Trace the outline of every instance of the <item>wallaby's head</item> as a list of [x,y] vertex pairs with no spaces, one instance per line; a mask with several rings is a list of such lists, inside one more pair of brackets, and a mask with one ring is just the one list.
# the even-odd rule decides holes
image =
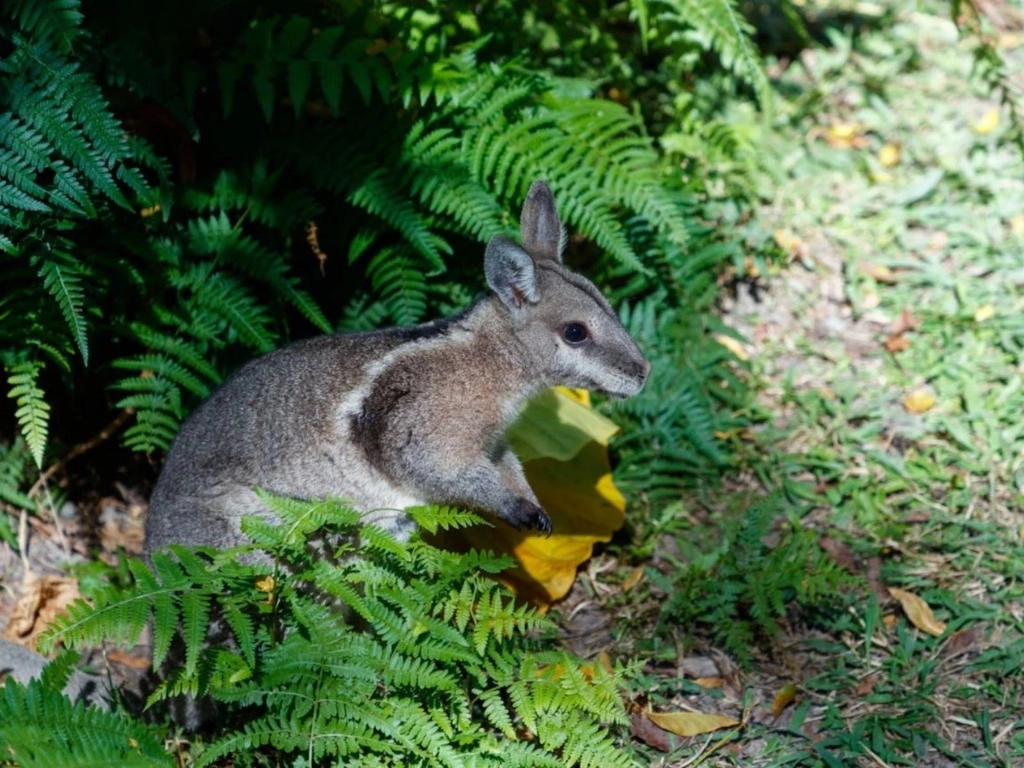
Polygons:
[[589,389],[620,397],[634,395],[643,388],[650,366],[606,300],[590,281],[567,270],[562,264],[564,233],[550,188],[544,181],[535,181],[530,189],[521,216],[522,246],[503,236],[496,236],[488,244],[485,256],[486,281],[509,313],[511,333],[520,341],[547,384],[556,384]]

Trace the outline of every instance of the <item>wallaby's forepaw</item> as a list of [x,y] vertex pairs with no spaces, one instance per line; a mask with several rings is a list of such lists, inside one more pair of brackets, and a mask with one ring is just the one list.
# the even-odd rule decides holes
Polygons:
[[552,524],[550,518],[542,508],[525,498],[518,498],[513,501],[505,504],[500,511],[500,515],[509,525],[518,530],[533,528],[549,537],[552,531]]

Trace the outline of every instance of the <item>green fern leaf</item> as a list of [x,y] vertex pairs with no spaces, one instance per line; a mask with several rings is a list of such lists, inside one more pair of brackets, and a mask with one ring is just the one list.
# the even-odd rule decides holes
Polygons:
[[40,362],[24,362],[8,367],[8,383],[11,387],[7,395],[16,405],[15,417],[37,466],[41,469],[48,435],[50,407],[45,398],[45,394],[38,384],[38,379],[44,367]]
[[56,301],[67,323],[85,364],[88,365],[89,353],[86,322],[84,316],[84,294],[82,289],[80,276],[74,269],[72,260],[65,258],[63,266],[54,256],[40,263],[39,274],[46,289]]

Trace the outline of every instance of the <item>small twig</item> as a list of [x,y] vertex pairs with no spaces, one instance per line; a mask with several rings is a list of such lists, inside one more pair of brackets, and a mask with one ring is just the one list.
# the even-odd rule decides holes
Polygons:
[[57,533],[65,556],[70,558],[71,550],[70,545],[61,523],[59,511],[56,507],[48,484],[44,482],[43,489],[46,500],[46,507],[49,511],[54,523],[54,527]]
[[18,541],[19,554],[22,561],[23,569],[23,577],[27,576],[31,572],[31,568],[28,553],[28,540],[29,536],[28,513],[27,509],[21,509],[19,516]]
[[63,469],[70,461],[87,452],[108,439],[122,427],[134,413],[134,409],[125,409],[97,434],[90,439],[73,447],[66,456],[54,463],[44,471],[30,489],[28,493],[29,497],[35,497],[38,493],[54,475]]

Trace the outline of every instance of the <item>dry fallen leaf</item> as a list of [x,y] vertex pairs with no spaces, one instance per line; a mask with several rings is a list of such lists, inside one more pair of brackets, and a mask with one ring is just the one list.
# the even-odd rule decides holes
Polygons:
[[1001,50],[1008,50],[1018,47],[1024,43],[1024,34],[1017,32],[1000,32],[997,38],[996,47]]
[[854,694],[859,697],[869,696],[873,692],[876,684],[879,678],[879,675],[869,675],[854,687]]
[[642,566],[637,566],[629,574],[624,581],[621,588],[623,592],[627,592],[636,586],[642,579],[644,575],[644,571]]
[[134,669],[148,669],[152,663],[151,659],[144,656],[136,656],[124,651],[115,649],[107,652],[107,658],[110,662],[128,667]]
[[942,635],[946,630],[946,624],[936,619],[931,609],[924,600],[910,592],[890,586],[889,591],[891,595],[899,601],[905,613],[915,627],[929,634],[936,636]]
[[998,127],[1000,119],[999,107],[992,107],[982,118],[973,125],[974,131],[980,135],[985,135],[991,133]]
[[901,154],[899,145],[892,143],[886,143],[880,150],[878,154],[879,162],[885,167],[893,167],[900,164]]
[[886,340],[884,344],[887,351],[894,354],[909,349],[911,341],[902,335],[890,335]]
[[851,573],[857,574],[860,570],[859,559],[848,544],[840,540],[828,535],[821,535],[818,540],[819,547],[826,552],[837,565]]
[[1013,235],[1019,238],[1024,238],[1024,212],[1019,212],[1010,218],[1010,230]]
[[693,680],[696,684],[704,688],[711,689],[715,689],[722,688],[724,684],[724,679],[720,677],[700,677]]
[[943,650],[945,656],[955,656],[972,649],[977,643],[979,639],[979,633],[975,627],[970,627],[956,632],[951,635]]
[[27,647],[35,648],[38,638],[49,626],[56,617],[65,613],[68,606],[81,597],[76,579],[54,576],[45,576],[38,578],[31,576],[22,583],[22,591],[8,625],[3,632],[3,636]]
[[689,712],[658,713],[647,711],[646,716],[659,727],[677,735],[687,737],[709,733],[724,728],[734,727],[740,724],[739,720],[725,715]]
[[749,355],[741,342],[730,336],[720,333],[716,333],[711,337],[717,342],[729,350],[734,356],[740,360],[745,361],[749,360]]
[[991,304],[985,304],[976,310],[974,317],[975,322],[981,323],[993,317],[995,313],[995,307]]
[[894,322],[891,331],[893,335],[899,335],[909,331],[916,330],[920,324],[909,309],[904,306],[899,316]]
[[801,238],[788,229],[776,229],[773,234],[774,240],[778,246],[792,257],[803,260],[805,253],[805,245]]
[[897,281],[894,273],[888,266],[879,264],[867,263],[862,266],[863,271],[878,282],[888,284],[895,284]]
[[864,127],[858,123],[834,123],[826,130],[825,139],[830,146],[841,149],[854,148],[863,148],[868,145],[867,139],[863,134]]
[[904,397],[903,402],[904,407],[909,413],[920,414],[928,411],[936,404],[936,398],[935,394],[925,387],[919,387],[908,394]]
[[795,684],[788,684],[778,691],[773,700],[771,712],[774,718],[778,718],[788,705],[793,702],[796,698],[798,690]]
[[631,721],[630,732],[633,737],[640,740],[652,748],[664,752],[670,752],[679,747],[681,743],[678,737],[657,726],[646,717],[644,712],[638,710],[631,713]]

